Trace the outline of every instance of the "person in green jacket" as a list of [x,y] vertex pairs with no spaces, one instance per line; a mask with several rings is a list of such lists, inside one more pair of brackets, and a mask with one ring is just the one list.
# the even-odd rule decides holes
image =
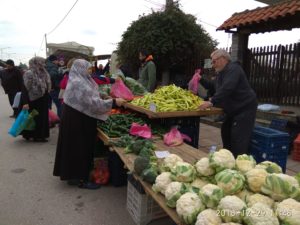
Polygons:
[[153,56],[146,51],[145,50],[141,50],[139,53],[139,58],[141,62],[141,66],[139,70],[139,77],[138,81],[150,92],[153,92],[156,86],[156,67],[153,61]]

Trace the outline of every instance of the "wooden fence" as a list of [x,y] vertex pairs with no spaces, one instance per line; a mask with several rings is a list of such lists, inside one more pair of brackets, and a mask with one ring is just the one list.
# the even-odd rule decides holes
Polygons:
[[300,43],[297,43],[284,46],[283,45],[254,48],[250,49],[247,59],[246,73],[248,76],[250,82],[257,95],[259,102],[288,105],[300,106]]

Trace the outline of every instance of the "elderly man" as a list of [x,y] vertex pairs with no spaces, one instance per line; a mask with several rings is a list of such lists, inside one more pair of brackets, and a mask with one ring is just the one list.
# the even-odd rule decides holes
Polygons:
[[251,136],[255,121],[257,105],[256,94],[250,86],[245,73],[239,64],[231,61],[230,55],[224,50],[218,49],[211,54],[212,64],[213,67],[217,73],[216,92],[210,101],[205,101],[200,107],[200,109],[205,109],[214,106],[222,108],[225,112],[226,116],[221,128],[221,134],[224,148],[229,149],[236,156],[240,154],[248,153]]

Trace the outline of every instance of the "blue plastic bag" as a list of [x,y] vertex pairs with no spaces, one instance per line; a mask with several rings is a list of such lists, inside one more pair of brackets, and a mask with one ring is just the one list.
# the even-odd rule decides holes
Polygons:
[[28,118],[29,114],[28,110],[23,109],[18,116],[12,126],[9,130],[8,133],[14,137],[18,136],[24,129],[26,122]]

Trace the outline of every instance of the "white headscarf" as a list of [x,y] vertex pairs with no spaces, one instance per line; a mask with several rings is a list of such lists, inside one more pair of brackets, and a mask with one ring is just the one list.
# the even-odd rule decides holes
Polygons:
[[107,112],[111,111],[112,104],[112,100],[105,100],[101,99],[98,90],[98,86],[89,74],[88,69],[92,66],[89,62],[83,59],[78,59],[74,61],[69,73],[69,78],[66,89],[64,95],[64,103],[73,108],[91,117],[102,120],[106,120],[108,116]]

